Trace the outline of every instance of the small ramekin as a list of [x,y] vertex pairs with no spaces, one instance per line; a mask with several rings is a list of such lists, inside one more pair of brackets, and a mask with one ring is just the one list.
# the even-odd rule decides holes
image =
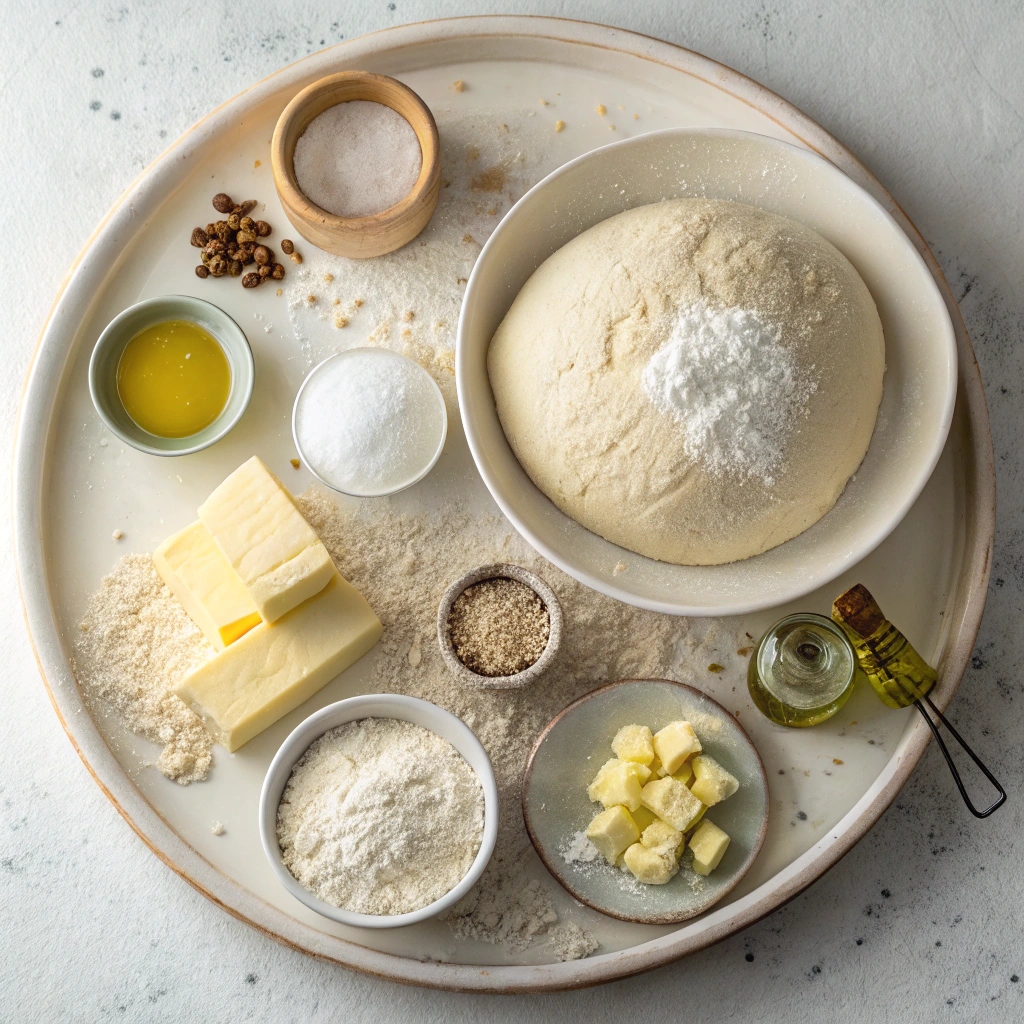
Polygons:
[[[478,688],[495,689],[517,689],[525,687],[543,675],[554,661],[561,644],[563,620],[560,604],[554,592],[547,583],[534,573],[520,566],[507,563],[500,563],[479,567],[466,573],[453,582],[445,591],[440,602],[437,621],[438,640],[444,661],[453,674],[461,681]],[[448,621],[452,606],[460,594],[473,584],[495,578],[508,578],[523,584],[535,592],[547,608],[549,615],[549,636],[547,645],[538,660],[522,671],[512,675],[491,677],[474,672],[459,660],[451,642]]]
[[[375,694],[354,697],[331,704],[310,716],[297,726],[282,744],[269,766],[262,788],[259,806],[259,828],[262,846],[274,872],[285,888],[308,908],[325,917],[345,925],[370,928],[393,928],[414,924],[437,916],[458,902],[480,878],[490,859],[496,842],[498,819],[498,795],[493,769],[485,749],[472,731],[461,719],[434,704],[409,696],[393,694]],[[293,768],[312,743],[330,729],[365,718],[388,718],[407,721],[436,733],[455,747],[474,771],[482,786],[484,798],[484,827],[480,848],[468,872],[455,887],[439,899],[418,910],[398,915],[381,916],[356,913],[333,906],[321,900],[299,883],[283,863],[277,833],[278,807]]]
[[[254,359],[244,332],[228,314],[208,301],[186,295],[167,295],[144,300],[125,309],[108,324],[94,346],[89,367],[89,388],[93,403],[104,424],[122,441],[147,454],[162,456],[182,456],[205,449],[220,440],[238,423],[248,406],[253,390],[255,374]],[[122,354],[129,341],[141,331],[155,324],[176,319],[191,321],[208,331],[220,345],[229,363],[231,378],[229,397],[222,412],[211,424],[194,434],[178,438],[164,438],[146,431],[131,419],[120,400],[117,387],[117,369]]]

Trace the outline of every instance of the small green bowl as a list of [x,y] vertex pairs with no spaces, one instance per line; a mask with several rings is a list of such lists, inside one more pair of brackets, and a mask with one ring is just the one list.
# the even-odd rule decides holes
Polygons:
[[[118,438],[137,449],[152,455],[167,456],[187,455],[211,446],[225,436],[237,423],[245,411],[252,395],[255,373],[253,356],[245,334],[233,319],[220,308],[205,300],[183,295],[168,295],[144,300],[124,310],[104,329],[93,350],[89,367],[89,389],[95,407],[104,423]],[[122,404],[117,387],[117,369],[122,354],[129,341],[142,330],[155,324],[173,319],[188,320],[207,330],[221,346],[228,361],[231,374],[231,386],[227,403],[218,417],[201,431],[184,437],[166,438],[147,432],[132,420]]]

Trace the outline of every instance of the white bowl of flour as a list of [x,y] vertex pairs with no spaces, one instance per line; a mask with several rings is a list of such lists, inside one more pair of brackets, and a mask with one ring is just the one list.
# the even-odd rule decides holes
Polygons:
[[[509,211],[482,250],[468,283],[458,330],[456,371],[460,410],[471,453],[489,491],[519,533],[545,557],[584,584],[621,601],[660,612],[693,616],[734,615],[775,607],[812,593],[861,561],[895,529],[922,492],[941,456],[951,424],[956,394],[957,361],[954,332],[945,301],[921,255],[883,206],[833,165],[812,152],[761,135],[724,129],[670,129],[615,143],[573,160],[537,184]],[[884,333],[885,359],[881,404],[866,455],[830,511],[803,532],[759,554],[720,564],[674,564],[624,547],[582,525],[556,505],[519,463],[502,427],[487,367],[491,341],[517,296],[540,265],[587,229],[635,207],[686,197],[739,202],[800,222],[837,248],[859,274],[874,301]],[[559,391],[572,406],[574,393]]]
[[284,742],[269,767],[261,793],[259,819],[261,843],[275,873],[287,890],[310,909],[341,924],[360,927],[389,928],[413,924],[439,915],[459,901],[480,878],[493,852],[497,834],[498,798],[494,774],[486,752],[472,731],[457,717],[431,703],[405,695],[379,694],[350,698],[325,707],[301,723]]

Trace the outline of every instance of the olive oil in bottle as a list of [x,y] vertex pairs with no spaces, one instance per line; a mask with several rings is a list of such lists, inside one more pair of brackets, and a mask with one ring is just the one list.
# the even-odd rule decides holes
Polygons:
[[856,660],[849,640],[841,628],[825,617],[809,612],[789,616],[776,623],[760,640],[749,662],[748,687],[755,704],[769,719],[781,725],[793,727],[813,726],[831,717],[844,705],[852,692]]

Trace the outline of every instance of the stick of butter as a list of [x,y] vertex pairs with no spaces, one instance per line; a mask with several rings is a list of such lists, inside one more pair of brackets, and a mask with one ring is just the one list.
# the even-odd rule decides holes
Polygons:
[[234,751],[302,703],[370,650],[381,636],[383,626],[360,593],[336,573],[326,587],[274,623],[263,622],[189,674],[175,688],[174,692],[200,715],[217,741],[229,751]]
[[165,540],[154,552],[153,560],[158,573],[189,615],[217,650],[222,650],[259,623],[262,619],[252,599],[237,573],[233,569],[205,526],[197,521]]
[[228,477],[198,510],[199,519],[204,523],[247,589],[264,621],[273,622],[325,587],[335,570],[327,550],[296,507],[290,493],[258,457],[253,457]]

